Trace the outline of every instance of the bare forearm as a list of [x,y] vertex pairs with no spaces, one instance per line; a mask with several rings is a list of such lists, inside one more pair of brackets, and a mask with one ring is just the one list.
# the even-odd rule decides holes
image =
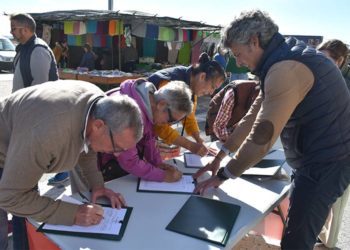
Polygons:
[[195,140],[197,143],[203,143],[204,142],[202,138],[200,137],[200,133],[198,132],[196,132],[192,134],[192,136]]
[[195,145],[195,143],[182,136],[178,136],[174,141],[173,144],[187,149],[187,150],[191,151]]

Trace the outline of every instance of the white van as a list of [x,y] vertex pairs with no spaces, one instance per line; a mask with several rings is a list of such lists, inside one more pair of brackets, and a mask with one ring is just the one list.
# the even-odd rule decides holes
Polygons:
[[16,53],[15,49],[15,45],[6,37],[4,36],[0,36],[0,72],[3,71],[13,71],[13,61]]

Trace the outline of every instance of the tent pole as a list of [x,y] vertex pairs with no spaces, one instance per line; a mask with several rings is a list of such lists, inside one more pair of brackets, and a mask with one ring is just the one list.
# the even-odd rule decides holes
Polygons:
[[[119,69],[121,72],[121,34],[119,34],[118,37],[118,57]],[[119,24],[120,26],[120,21]]]
[[115,1],[111,0],[108,0],[108,10],[113,10],[113,2]]
[[121,63],[121,36],[120,31],[124,29],[123,28],[121,24],[121,20],[119,20],[118,23],[118,32],[119,30],[118,39],[118,60],[119,70],[121,71],[122,66]]

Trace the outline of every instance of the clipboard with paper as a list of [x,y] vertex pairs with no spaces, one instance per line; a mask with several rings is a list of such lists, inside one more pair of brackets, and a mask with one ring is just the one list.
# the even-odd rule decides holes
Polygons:
[[[82,226],[74,225],[70,226],[64,225],[56,225],[44,223],[36,230],[39,232],[48,233],[82,237],[94,238],[118,241],[122,239],[132,211],[133,207],[126,207],[119,209],[112,208],[102,204],[104,212],[104,217],[101,222],[97,225],[87,226]],[[81,204],[81,202],[70,202],[72,203]]]

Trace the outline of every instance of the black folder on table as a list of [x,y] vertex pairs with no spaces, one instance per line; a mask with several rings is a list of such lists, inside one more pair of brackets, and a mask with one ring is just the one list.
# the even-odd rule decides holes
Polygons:
[[172,231],[189,236],[203,240],[219,244],[225,246],[229,238],[232,229],[240,210],[240,206],[233,204],[197,196],[191,196],[185,203],[169,224],[167,225],[166,229]]
[[261,161],[252,167],[248,169],[242,173],[242,176],[274,176],[281,168],[285,161],[285,159],[262,159]]
[[[122,238],[126,229],[133,207],[124,207],[126,210],[124,217],[121,220],[117,221],[113,221],[110,223],[120,223],[121,225],[119,231],[120,232],[112,233],[105,233],[95,232],[93,233],[87,230],[85,231],[73,231],[65,229],[66,226],[61,226],[63,227],[58,226],[57,229],[48,229],[45,227],[46,223],[44,223],[36,230],[39,232],[57,234],[72,236],[84,237],[100,239],[111,240],[120,241]],[[115,220],[118,218],[112,218]]]

